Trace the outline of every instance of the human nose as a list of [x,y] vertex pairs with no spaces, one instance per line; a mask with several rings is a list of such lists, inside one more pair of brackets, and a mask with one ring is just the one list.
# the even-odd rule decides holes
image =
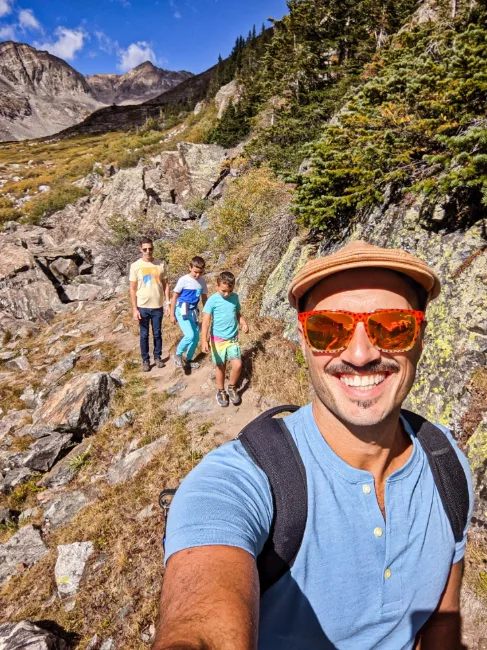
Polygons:
[[381,352],[373,346],[367,334],[363,323],[359,322],[356,328],[349,346],[341,353],[340,358],[345,362],[358,367],[364,366],[371,362],[379,360],[381,356]]

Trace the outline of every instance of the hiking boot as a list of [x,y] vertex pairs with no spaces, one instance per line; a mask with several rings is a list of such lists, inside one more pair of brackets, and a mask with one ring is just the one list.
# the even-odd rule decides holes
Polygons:
[[200,363],[196,361],[190,360],[192,361],[186,361],[186,365],[190,368],[192,369],[196,369],[200,368]]
[[229,384],[228,389],[228,394],[229,398],[233,405],[237,406],[237,405],[241,404],[241,398],[235,386]]
[[174,365],[178,368],[182,368],[183,366],[183,362],[182,355],[175,354],[173,359],[174,363]]
[[142,368],[143,372],[149,372],[151,369],[150,362],[146,361],[144,361],[142,365]]
[[228,393],[224,390],[218,390],[216,396],[217,403],[222,407],[228,407],[229,403]]
[[156,359],[155,362],[156,367],[159,368],[163,368],[165,367],[165,363],[160,359]]

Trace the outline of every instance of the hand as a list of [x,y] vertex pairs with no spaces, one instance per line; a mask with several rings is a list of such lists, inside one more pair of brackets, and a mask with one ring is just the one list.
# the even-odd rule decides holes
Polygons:
[[174,325],[175,325],[177,321],[176,320],[175,315],[171,313],[170,316],[170,322]]
[[243,333],[247,333],[249,332],[249,328],[245,320],[242,319],[241,324],[241,326]]
[[209,346],[208,341],[202,341],[201,344],[201,349],[202,353],[207,354],[209,351]]
[[133,320],[137,322],[139,322],[141,319],[142,318],[138,309],[134,309],[133,312]]

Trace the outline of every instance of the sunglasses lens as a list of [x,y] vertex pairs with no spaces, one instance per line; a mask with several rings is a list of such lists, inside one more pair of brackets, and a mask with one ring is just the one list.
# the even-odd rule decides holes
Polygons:
[[368,320],[368,328],[371,341],[374,346],[384,351],[406,351],[412,348],[416,339],[417,324],[416,317],[412,314],[405,312],[394,312],[381,312],[371,315]]
[[313,314],[308,317],[306,321],[306,330],[309,343],[312,348],[319,351],[324,351],[331,352],[341,350],[349,344],[353,333],[354,325],[353,317],[347,314],[336,313],[332,312],[321,312],[323,313]]

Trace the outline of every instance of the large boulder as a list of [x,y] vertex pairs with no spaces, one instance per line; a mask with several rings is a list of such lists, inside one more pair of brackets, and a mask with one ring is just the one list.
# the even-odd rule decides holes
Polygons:
[[61,526],[64,526],[71,522],[78,512],[91,502],[88,498],[82,491],[75,491],[64,494],[55,498],[49,505],[45,512],[45,521],[49,524],[50,528],[54,529]]
[[237,80],[233,80],[220,88],[215,97],[214,101],[218,111],[217,116],[220,120],[224,112],[231,102],[234,104],[238,103],[241,97],[241,92],[239,88]]
[[33,623],[29,621],[21,621],[0,625],[0,650],[67,650],[67,645],[65,640],[44,629],[38,624]]
[[60,457],[72,446],[73,433],[54,433],[38,440],[29,448],[28,454],[24,461],[24,465],[30,469],[45,472],[49,471]]
[[0,240],[0,310],[17,319],[34,320],[40,318],[46,319],[52,316],[55,309],[61,305],[61,301],[53,285],[37,264],[34,257],[30,251],[23,247],[7,243],[3,246]]
[[168,444],[168,439],[163,437],[150,444],[135,450],[129,453],[124,457],[114,462],[110,467],[108,471],[108,481],[112,486],[129,480],[135,476],[139,471],[153,459],[156,454],[165,449]]
[[61,360],[49,367],[49,368],[42,382],[45,386],[51,386],[67,373],[74,368],[75,363],[79,359],[79,355],[75,352],[71,352]]
[[61,432],[73,432],[83,434],[97,429],[105,422],[108,416],[111,399],[118,384],[109,373],[99,373],[79,374],[54,392],[34,414],[34,429],[48,429]]
[[19,531],[5,543],[0,545],[0,585],[12,576],[37,563],[48,553],[48,549],[42,539],[40,532],[33,525],[28,525],[19,529]]
[[92,542],[78,542],[70,544],[57,546],[58,556],[55,567],[55,576],[58,592],[61,597],[74,596],[78,591],[81,580],[87,563],[94,551],[94,547]]

